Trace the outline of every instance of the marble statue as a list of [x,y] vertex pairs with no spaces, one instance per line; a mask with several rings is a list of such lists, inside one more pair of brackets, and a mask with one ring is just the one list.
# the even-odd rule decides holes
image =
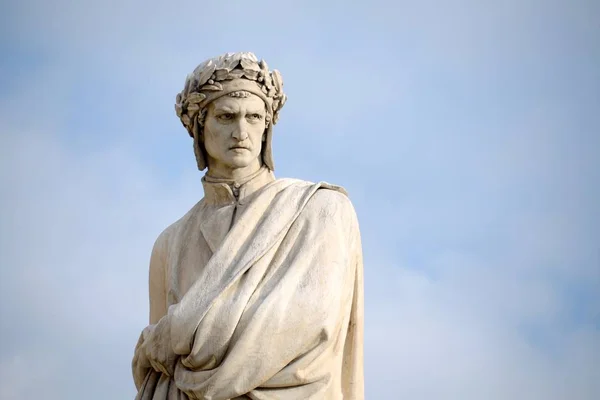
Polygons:
[[204,197],[181,218],[165,229],[158,237],[152,251],[149,270],[150,320],[136,346],[132,366],[138,399],[211,399],[363,399],[363,267],[360,234],[355,211],[344,189],[327,183],[313,183],[296,179],[275,179],[271,144],[273,128],[286,101],[281,75],[251,53],[229,53],[203,62],[187,77],[183,91],[177,95],[175,107],[178,116],[192,138],[198,169],[207,171],[202,179]]

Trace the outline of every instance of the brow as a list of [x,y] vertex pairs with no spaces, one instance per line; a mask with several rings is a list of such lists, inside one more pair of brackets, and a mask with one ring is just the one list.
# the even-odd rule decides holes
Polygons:
[[221,107],[216,107],[214,111],[216,112],[214,113],[231,113],[235,114],[237,112],[232,109],[232,108],[225,106],[219,106]]
[[261,108],[252,110],[251,109],[247,110],[247,114],[264,114],[265,112],[264,108]]

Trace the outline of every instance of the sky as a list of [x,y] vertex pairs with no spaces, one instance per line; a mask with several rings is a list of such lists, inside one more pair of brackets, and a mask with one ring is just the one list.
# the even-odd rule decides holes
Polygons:
[[202,197],[201,173],[196,169],[191,140],[174,113],[174,100],[188,74],[203,60],[226,52],[252,51],[282,73],[287,100],[274,131],[275,175],[337,184],[347,188],[358,215],[363,243],[365,278],[365,382],[367,399],[461,400],[490,399],[600,399],[600,2],[580,0],[315,1],[183,2],[107,0],[1,1],[0,7],[0,399],[11,400],[43,395],[44,399],[124,399],[136,396],[130,366],[135,344],[148,319],[148,261],[155,238]]

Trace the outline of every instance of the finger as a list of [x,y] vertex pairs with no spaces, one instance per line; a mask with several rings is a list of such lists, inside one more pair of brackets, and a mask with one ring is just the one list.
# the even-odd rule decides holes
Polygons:
[[152,364],[154,369],[157,371],[162,373],[168,376],[172,376],[171,375],[165,366],[161,363],[157,361],[151,361]]

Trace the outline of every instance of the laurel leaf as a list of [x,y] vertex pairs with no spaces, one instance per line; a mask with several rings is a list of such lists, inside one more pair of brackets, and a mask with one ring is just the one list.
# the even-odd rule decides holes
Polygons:
[[226,79],[229,73],[229,70],[224,68],[218,68],[220,69],[216,69],[214,73],[215,77],[215,80],[219,81],[224,80]]
[[199,104],[191,104],[187,106],[187,110],[188,114],[193,114],[197,113],[200,109],[200,108]]
[[194,92],[195,93],[191,93],[186,99],[186,102],[192,104],[198,104],[202,102],[207,97],[206,95],[202,93]]
[[244,58],[243,57],[240,61],[240,66],[245,70],[254,71],[259,72],[261,69],[256,61],[250,59]]
[[273,84],[275,87],[278,93],[281,93],[283,89],[283,80],[281,75],[279,71],[277,70],[273,70],[271,76],[272,76]]
[[203,85],[209,80],[211,76],[214,72],[216,67],[214,63],[210,60],[206,67],[201,72],[198,77],[198,81],[194,87],[199,87]]
[[235,69],[231,71],[230,71],[226,79],[238,79],[243,77],[245,71],[240,69]]
[[222,84],[218,82],[213,83],[215,84],[211,84],[202,86],[201,90],[204,91],[219,91],[223,90]]
[[258,76],[258,72],[253,70],[246,70],[243,72],[243,76],[244,76],[248,79],[253,80],[257,80]]

